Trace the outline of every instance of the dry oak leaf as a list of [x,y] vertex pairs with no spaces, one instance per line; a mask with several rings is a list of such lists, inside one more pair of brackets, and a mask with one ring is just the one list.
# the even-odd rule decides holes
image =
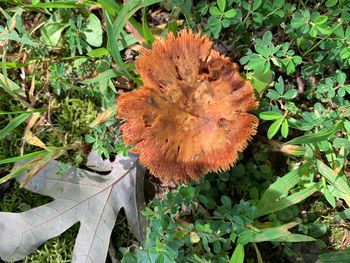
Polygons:
[[252,136],[256,134],[258,119],[247,111],[257,109],[258,105],[251,83],[240,76],[238,65],[231,62],[229,58],[221,55],[216,51],[212,49],[212,44],[207,36],[193,35],[191,31],[183,30],[176,38],[171,32],[163,39],[155,41],[151,50],[145,49],[141,50],[140,58],[136,61],[136,70],[140,74],[144,84],[139,89],[121,95],[118,100],[118,117],[127,120],[121,127],[126,145],[135,145],[134,151],[140,153],[140,160],[150,171],[154,175],[166,182],[195,179],[210,171],[226,170],[237,160],[238,152],[244,150]]

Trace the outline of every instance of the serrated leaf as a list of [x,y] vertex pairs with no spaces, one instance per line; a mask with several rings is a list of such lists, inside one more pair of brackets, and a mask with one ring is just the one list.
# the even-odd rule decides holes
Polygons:
[[[25,188],[36,193],[53,197],[55,200],[42,206],[20,213],[0,213],[0,255],[3,260],[10,261],[20,260],[29,254],[48,239],[59,235],[77,222],[80,222],[80,229],[75,244],[72,262],[82,262],[105,263],[110,236],[120,209],[124,208],[125,213],[132,231],[139,240],[143,237],[142,224],[138,212],[143,200],[142,192],[143,187],[142,182],[145,170],[139,165],[136,156],[128,157],[117,156],[111,167],[112,171],[107,175],[102,175],[68,166],[62,168],[63,164],[56,161],[49,162]],[[20,183],[24,178],[23,176],[19,178]]]

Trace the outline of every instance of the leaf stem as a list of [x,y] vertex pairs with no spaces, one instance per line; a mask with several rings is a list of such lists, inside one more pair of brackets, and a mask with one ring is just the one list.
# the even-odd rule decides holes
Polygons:
[[305,57],[308,54],[317,47],[325,40],[329,38],[330,35],[334,33],[337,28],[341,25],[342,25],[341,21],[340,23],[337,23],[339,24],[335,27],[334,28],[328,35],[326,35],[318,42],[312,47],[305,52],[304,55]]

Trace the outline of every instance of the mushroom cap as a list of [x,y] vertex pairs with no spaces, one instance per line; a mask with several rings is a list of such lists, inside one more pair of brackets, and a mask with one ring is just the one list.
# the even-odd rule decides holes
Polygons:
[[135,145],[133,151],[139,153],[141,163],[148,168],[151,173],[165,182],[178,182],[182,180],[197,179],[202,175],[211,171],[220,171],[229,169],[238,158],[238,153],[246,148],[247,143],[256,132],[258,121],[257,117],[247,112],[258,107],[253,89],[249,81],[243,79],[240,75],[238,66],[229,59],[212,49],[212,44],[207,36],[193,35],[192,31],[182,30],[177,39],[172,33],[168,33],[167,37],[154,42],[151,50],[143,49],[139,58],[136,62],[136,71],[140,74],[144,85],[134,91],[122,94],[118,99],[118,117],[127,121],[121,127],[124,141],[126,145]]

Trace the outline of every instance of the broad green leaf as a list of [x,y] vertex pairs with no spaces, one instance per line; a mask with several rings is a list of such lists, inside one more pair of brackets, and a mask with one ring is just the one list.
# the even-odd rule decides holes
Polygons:
[[340,148],[343,147],[348,150],[350,150],[350,140],[343,138],[335,138],[333,142],[333,146],[336,148]]
[[223,13],[224,13],[226,6],[226,0],[217,0],[217,3],[219,8],[222,14]]
[[328,7],[334,7],[338,2],[338,0],[327,0],[325,4],[327,8]]
[[224,16],[229,19],[231,19],[235,17],[237,12],[236,11],[235,9],[231,9],[227,11],[224,13]]
[[110,53],[109,52],[106,48],[101,47],[103,48],[99,48],[89,51],[87,54],[88,56],[96,58],[101,57]]
[[322,190],[325,197],[329,204],[334,208],[336,207],[336,200],[335,198],[327,188],[328,187],[324,187]]
[[4,128],[0,130],[0,140],[2,139],[13,130],[26,121],[31,114],[32,113],[23,113],[21,114],[10,121]]
[[247,75],[247,80],[248,78],[251,82],[254,88],[258,93],[262,93],[272,81],[272,72],[269,70],[266,72],[257,71],[253,72],[248,72]]
[[283,138],[287,138],[289,133],[289,127],[287,119],[284,119],[281,126],[281,134]]
[[103,35],[101,23],[97,16],[93,14],[90,14],[89,19],[88,17],[86,28],[83,32],[86,38],[87,43],[95,47],[100,47],[102,44],[102,33]]
[[243,263],[244,261],[244,256],[245,258],[244,251],[244,246],[240,244],[237,244],[235,249],[229,262],[230,263]]
[[[111,166],[112,170],[108,175],[102,175],[68,166],[56,161],[49,162],[25,188],[36,193],[53,197],[54,201],[21,213],[0,213],[0,222],[7,222],[0,225],[0,257],[6,261],[14,261],[21,260],[47,240],[60,234],[78,222],[81,222],[74,249],[72,263],[85,262],[104,263],[106,259],[110,238],[118,213],[123,207],[132,231],[139,240],[143,237],[142,229],[143,225],[138,212],[143,201],[142,182],[145,170],[138,163],[137,158],[118,156]],[[20,182],[26,178],[22,176],[18,178]],[[97,163],[109,162],[101,159]]]
[[[289,89],[283,96],[285,99],[290,100],[294,98],[298,95],[298,91],[295,89]],[[289,63],[292,64],[294,63]]]
[[323,254],[320,255],[318,261],[316,262],[321,263],[349,263],[350,261],[350,248],[348,248],[343,251],[332,252]]
[[271,124],[267,132],[267,137],[270,139],[277,133],[280,128],[282,123],[284,119],[285,118],[280,118],[278,119]]
[[328,18],[327,16],[323,15],[319,16],[315,21],[315,23],[319,25],[319,24],[323,24],[327,22]]
[[70,26],[67,24],[69,23],[47,23],[42,27],[41,32],[42,39],[45,43],[47,45],[52,46],[56,46],[59,42],[60,41],[63,30]]
[[278,238],[275,239],[274,242],[307,242],[314,241],[316,240],[312,237],[300,234],[291,234],[289,235],[284,237]]
[[247,65],[247,68],[255,71],[259,71],[263,73],[265,73],[269,71],[270,70],[270,66],[269,62],[264,58],[259,56],[251,59]]
[[92,143],[94,143],[96,139],[92,136],[90,135],[85,135],[85,141],[91,144]]
[[350,57],[350,49],[346,47],[345,48],[344,47],[340,53],[340,58],[342,59],[346,59]]
[[262,0],[254,0],[253,3],[252,7],[252,11],[256,11],[261,5],[262,4]]
[[284,116],[281,113],[272,111],[268,111],[270,112],[261,112],[259,115],[259,117],[263,120],[274,120],[282,118]]
[[220,10],[215,6],[214,6],[210,8],[209,11],[212,16],[220,16],[221,14]]
[[320,131],[313,134],[310,134],[298,137],[287,142],[284,144],[304,144],[313,143],[325,140],[329,138],[334,134],[341,129],[343,125],[343,121],[338,121],[333,127],[329,129],[324,131]]

